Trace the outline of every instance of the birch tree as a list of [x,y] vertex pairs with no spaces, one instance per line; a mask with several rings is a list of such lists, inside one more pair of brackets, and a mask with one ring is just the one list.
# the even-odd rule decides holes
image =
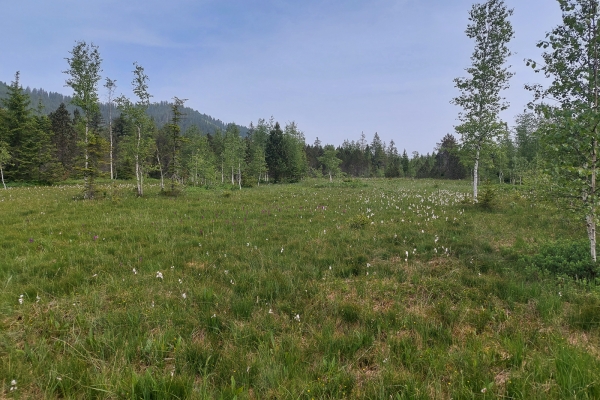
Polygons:
[[108,90],[108,107],[109,115],[108,113],[109,127],[109,148],[110,170],[110,179],[112,180],[114,179],[113,156],[114,143],[113,142],[112,116],[113,99],[113,95],[116,88],[116,80],[112,80],[107,77],[104,87]]
[[135,171],[138,196],[143,196],[143,180],[146,173],[145,168],[145,161],[152,145],[148,141],[147,133],[150,122],[149,118],[146,113],[148,107],[152,96],[148,93],[147,76],[144,71],[144,68],[136,63],[134,63],[134,78],[132,82],[133,91],[137,98],[135,105],[124,96],[118,97],[117,102],[124,116],[131,124],[135,132],[134,139],[129,142],[129,150],[135,161]]
[[475,48],[471,57],[472,65],[465,70],[470,76],[466,78],[455,78],[455,87],[462,91],[459,96],[453,99],[452,103],[462,108],[458,118],[461,124],[455,127],[456,131],[461,135],[463,146],[472,158],[473,170],[473,199],[477,200],[480,161],[483,149],[506,130],[505,125],[499,119],[499,112],[508,108],[508,103],[500,96],[500,92],[509,86],[508,81],[513,75],[504,64],[511,53],[507,45],[514,35],[512,26],[508,18],[513,14],[513,10],[507,9],[502,0],[489,0],[484,3],[473,5],[469,13],[469,24],[466,30],[466,36],[475,41]]
[[[90,153],[89,146],[94,146],[100,141],[96,138],[90,142],[90,125],[94,116],[99,112],[97,86],[101,78],[100,74],[101,70],[101,60],[98,47],[92,44],[88,45],[85,41],[78,41],[70,53],[71,57],[66,58],[69,65],[69,69],[63,72],[70,76],[66,81],[66,86],[71,87],[73,91],[72,103],[83,110],[84,132],[84,176],[86,184],[85,195],[86,198],[92,198],[94,193],[94,179],[98,171],[91,169],[89,161]],[[97,135],[93,131],[92,134]]]
[[527,60],[527,64],[550,79],[551,83],[546,87],[539,85],[526,86],[534,93],[535,99],[531,106],[545,119],[539,131],[542,149],[550,163],[549,170],[554,176],[552,191],[560,196],[580,214],[585,221],[590,247],[591,258],[596,262],[596,225],[598,217],[597,175],[598,171],[598,140],[600,119],[599,104],[600,78],[600,18],[598,0],[559,0],[563,23],[546,34],[546,38],[538,42],[538,47],[543,49],[542,61],[539,66],[535,60]]

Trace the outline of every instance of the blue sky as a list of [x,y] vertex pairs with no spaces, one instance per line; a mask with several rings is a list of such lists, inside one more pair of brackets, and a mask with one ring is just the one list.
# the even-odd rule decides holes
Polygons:
[[[318,137],[324,143],[341,144],[344,139],[358,140],[363,131],[370,142],[375,132],[387,143],[392,139],[400,150],[430,152],[446,133],[454,133],[459,108],[449,103],[458,94],[452,79],[465,75],[464,68],[469,66],[473,44],[464,33],[473,0],[280,0],[183,0],[161,1],[23,0],[3,4],[3,20],[0,26],[0,81],[11,82],[16,71],[20,71],[22,85],[69,94],[71,89],[64,87],[68,53],[78,39],[98,45],[103,61],[103,75],[117,80],[117,94],[131,95],[133,61],[142,65],[150,79],[149,90],[155,101],[168,100],[175,96],[188,99],[186,105],[219,119],[244,125],[272,116],[282,124],[295,120],[310,144]],[[522,88],[525,83],[543,82],[542,77],[533,73],[523,62],[523,58],[540,58],[535,43],[560,22],[560,9],[556,0],[505,0],[507,6],[514,9],[513,23],[515,37],[509,46],[515,54],[509,61],[515,74],[505,95],[512,107],[501,116],[512,126],[515,115],[523,111],[532,96]],[[102,86],[98,94],[105,100],[106,95]]]

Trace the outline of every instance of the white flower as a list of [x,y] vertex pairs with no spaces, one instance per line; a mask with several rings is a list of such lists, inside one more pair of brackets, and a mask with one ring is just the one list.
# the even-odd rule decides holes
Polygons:
[[186,299],[187,297],[186,293],[183,293],[182,296],[183,299]]
[[367,268],[371,267],[371,265],[372,264],[368,263],[366,265]]
[[182,284],[182,280],[180,277],[178,280],[179,284]]
[[282,254],[284,250],[284,249],[282,246],[281,251]]
[[268,313],[270,314],[274,314],[273,313],[272,309],[269,309]]
[[36,295],[36,303],[39,303],[41,299],[42,298],[38,295]]
[[24,298],[24,295],[22,294],[20,295],[18,300],[19,304],[23,304],[24,300],[23,296]]
[[157,271],[156,276],[156,278],[163,279],[163,274],[159,271]]
[[132,272],[135,274],[137,274],[137,272],[136,268],[133,268]]
[[17,385],[17,381],[13,379],[11,382],[11,386],[16,386]]
[[297,314],[296,315],[294,318],[296,321],[300,322],[300,316],[301,315]]
[[171,265],[171,269],[174,269],[175,268],[174,264],[172,267]]

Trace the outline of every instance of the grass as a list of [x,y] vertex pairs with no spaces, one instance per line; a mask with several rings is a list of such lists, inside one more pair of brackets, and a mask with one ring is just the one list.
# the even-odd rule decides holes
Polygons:
[[135,198],[133,184],[103,184],[99,201],[79,201],[80,186],[20,187],[0,192],[0,398],[265,399],[412,398],[569,398],[600,398],[600,292],[594,283],[543,270],[526,262],[543,246],[584,238],[583,224],[522,189],[508,186],[494,190],[495,202],[485,209],[469,203],[469,183],[401,180],[359,180],[335,183],[309,180],[297,185],[264,186],[241,190],[188,188],[182,197],[158,196],[158,185],[147,188],[145,198]]

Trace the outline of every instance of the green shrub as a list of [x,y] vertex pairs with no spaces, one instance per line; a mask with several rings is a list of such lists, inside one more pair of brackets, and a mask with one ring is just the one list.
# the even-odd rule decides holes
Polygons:
[[482,209],[487,210],[491,210],[496,206],[497,202],[497,195],[496,190],[489,186],[485,186],[481,192],[481,194],[478,199],[478,204]]
[[537,254],[526,258],[527,264],[532,265],[542,270],[546,270],[555,274],[564,274],[577,279],[594,279],[599,273],[598,265],[592,261],[589,250],[589,243],[586,239],[582,241],[559,241],[543,245]]
[[368,225],[370,221],[365,215],[361,214],[350,219],[349,224],[352,229],[361,229]]

